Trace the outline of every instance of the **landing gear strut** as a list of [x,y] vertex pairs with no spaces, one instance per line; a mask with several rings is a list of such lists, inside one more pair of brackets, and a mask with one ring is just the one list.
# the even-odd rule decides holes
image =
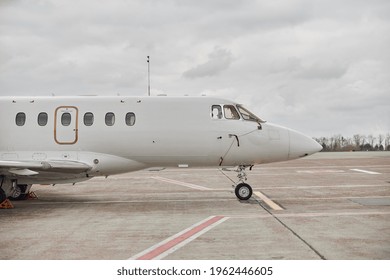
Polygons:
[[31,195],[30,194],[30,190],[32,186],[31,184],[18,184],[17,180],[11,179],[4,176],[0,176],[0,204],[8,199],[11,200],[24,200],[28,199]]
[[24,185],[18,184],[14,186],[14,190],[13,194],[9,197],[9,199],[14,201],[19,200],[27,200],[29,195],[29,190],[31,187],[31,185]]
[[238,171],[237,177],[239,178],[239,182],[236,186],[235,189],[235,193],[238,199],[243,200],[247,200],[251,197],[253,192],[251,186],[244,182],[247,180],[247,176],[245,170],[247,166],[241,165],[240,165],[236,171],[237,173]]

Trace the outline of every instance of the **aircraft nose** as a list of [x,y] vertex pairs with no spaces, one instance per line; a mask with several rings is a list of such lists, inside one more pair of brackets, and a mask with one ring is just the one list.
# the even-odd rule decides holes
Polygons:
[[323,147],[317,142],[311,138],[303,134],[296,131],[290,130],[289,131],[290,144],[289,153],[289,159],[294,159],[307,156],[315,153],[321,151]]

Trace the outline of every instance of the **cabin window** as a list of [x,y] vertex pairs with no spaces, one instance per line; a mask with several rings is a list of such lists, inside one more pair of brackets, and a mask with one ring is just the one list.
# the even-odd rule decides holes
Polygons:
[[131,112],[130,112],[126,114],[125,121],[127,126],[133,126],[135,123],[136,117],[135,119],[135,114]]
[[26,114],[22,112],[18,112],[20,113],[17,113],[15,120],[17,126],[24,126],[24,125],[26,121]]
[[39,126],[46,126],[48,122],[48,114],[44,112],[40,112],[42,113],[39,113],[37,121]]
[[106,114],[105,117],[105,122],[107,126],[113,126],[115,123],[115,114],[111,112],[110,112]]
[[212,119],[222,119],[222,109],[220,105],[212,105],[211,111],[211,115]]
[[228,119],[240,119],[239,115],[236,109],[233,105],[224,105],[224,110],[225,118]]
[[93,113],[89,112],[88,112],[84,114],[84,122],[85,126],[92,126],[94,122],[94,117]]
[[71,123],[71,114],[66,112],[67,113],[63,113],[61,117],[61,124],[64,126],[69,126]]

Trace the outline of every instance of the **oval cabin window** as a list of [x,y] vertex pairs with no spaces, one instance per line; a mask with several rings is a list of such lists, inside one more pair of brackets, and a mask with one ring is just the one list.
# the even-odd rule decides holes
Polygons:
[[41,126],[46,126],[48,121],[48,114],[44,112],[41,112],[38,116],[38,125]]
[[135,119],[135,114],[131,112],[130,112],[126,114],[126,119],[125,117],[126,125],[129,126],[133,126],[135,123],[136,117]]
[[84,119],[84,124],[87,126],[92,126],[94,122],[94,117],[93,113],[89,112],[87,112],[86,114],[85,112]]
[[69,126],[71,123],[71,114],[69,113],[63,113],[61,117],[61,124],[64,126]]
[[111,112],[110,112],[106,114],[105,118],[105,122],[107,126],[113,126],[115,123],[115,114]]
[[23,126],[25,124],[26,120],[26,114],[22,112],[18,112],[20,113],[17,113],[15,120],[17,126]]

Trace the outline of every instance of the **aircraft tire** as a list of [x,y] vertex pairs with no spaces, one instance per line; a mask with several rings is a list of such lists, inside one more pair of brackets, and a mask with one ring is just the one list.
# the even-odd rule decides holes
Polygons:
[[15,201],[26,200],[28,196],[28,193],[26,193],[27,187],[29,185],[17,185],[18,188],[19,186],[20,191],[18,195],[14,196],[10,196],[9,199],[13,201]]
[[3,189],[1,187],[0,190],[0,203],[1,203],[7,199],[7,197]]
[[243,183],[241,183],[237,185],[235,189],[235,193],[238,199],[243,200],[247,200],[251,197],[253,192],[251,187],[249,184]]

